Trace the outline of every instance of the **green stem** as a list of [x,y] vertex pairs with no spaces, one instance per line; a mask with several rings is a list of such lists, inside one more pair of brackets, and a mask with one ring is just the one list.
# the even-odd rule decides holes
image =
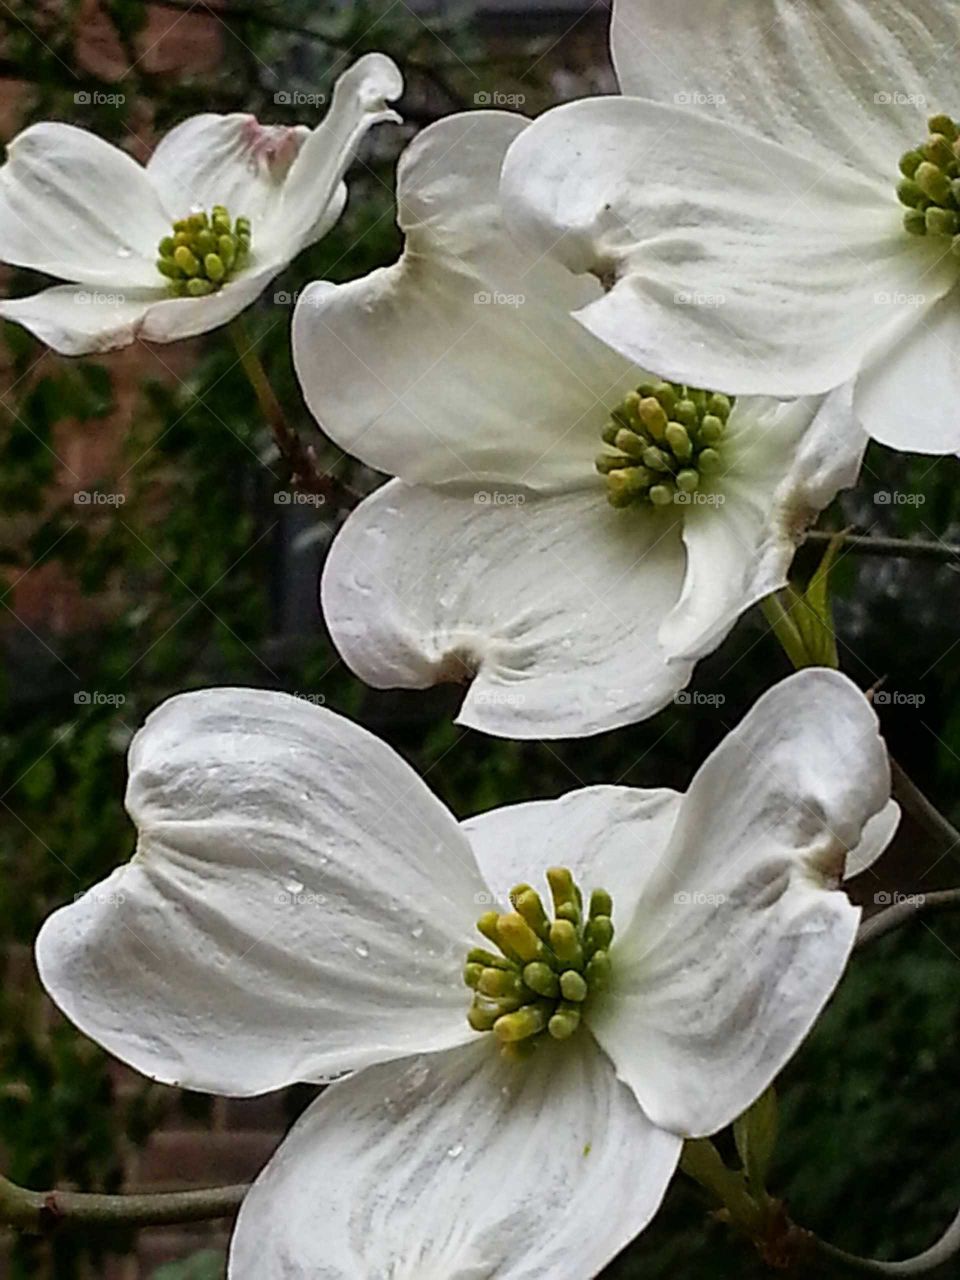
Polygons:
[[249,338],[241,317],[236,317],[228,327],[240,362],[255,394],[262,414],[271,431],[278,449],[290,470],[290,483],[301,492],[312,494],[342,505],[352,504],[358,497],[353,491],[322,471],[313,447],[305,445],[297,433],[288,423],[282,406],[274,391],[254,344]]
[[27,1234],[46,1235],[54,1231],[80,1228],[122,1226],[130,1228],[183,1224],[212,1220],[232,1216],[239,1208],[248,1188],[242,1185],[168,1193],[118,1195],[64,1191],[32,1192],[0,1176],[0,1226],[12,1227]]
[[814,544],[829,544],[834,538],[839,538],[843,547],[859,554],[949,562],[960,560],[960,546],[933,539],[907,539],[850,532],[838,534],[830,531],[817,530],[807,533],[806,542]]

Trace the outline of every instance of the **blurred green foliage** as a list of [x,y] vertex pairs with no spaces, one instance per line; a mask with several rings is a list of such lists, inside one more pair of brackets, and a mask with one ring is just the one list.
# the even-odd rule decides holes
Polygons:
[[[149,709],[177,690],[213,683],[253,684],[318,695],[394,743],[459,815],[597,782],[684,786],[702,758],[787,664],[757,615],[743,620],[721,650],[698,668],[694,688],[723,696],[723,704],[675,706],[650,722],[581,743],[514,743],[489,740],[454,726],[457,693],[375,694],[350,677],[333,653],[312,603],[290,585],[314,573],[310,533],[272,500],[287,482],[224,331],[191,345],[188,359],[166,348],[137,371],[143,385],[119,454],[91,487],[126,495],[121,506],[77,506],[58,460],[72,431],[106,426],[130,367],[117,357],[71,363],[48,355],[21,330],[4,327],[12,388],[0,413],[0,492],[5,513],[0,550],[9,578],[52,567],[90,611],[81,629],[20,625],[6,593],[0,695],[2,947],[29,946],[45,915],[94,883],[130,853],[134,834],[122,808],[126,744]],[[858,956],[834,1001],[783,1080],[781,1134],[771,1182],[801,1222],[848,1249],[890,1256],[924,1247],[960,1203],[954,1118],[959,1116],[960,921],[939,918],[910,928]],[[29,118],[66,118],[122,142],[141,98],[150,98],[160,132],[195,109],[252,110],[273,121],[297,115],[273,100],[278,85],[316,93],[341,66],[339,50],[385,49],[402,60],[417,89],[408,114],[418,122],[457,105],[466,92],[458,61],[486,57],[481,37],[460,27],[436,32],[394,6],[323,9],[313,3],[231,5],[221,62],[205,77],[154,76],[139,62],[123,80],[127,101],[119,107],[74,102],[78,87],[111,87],[79,67],[73,0],[54,19],[31,4],[17,3],[4,58],[27,82]],[[100,1050],[60,1023],[51,1031],[40,1019],[38,985],[29,978],[0,988],[0,1140],[13,1178],[26,1184],[116,1188],[123,1144],[141,1142],[162,1117],[169,1092],[152,1088],[119,1106]],[[893,706],[883,717],[896,753],[955,819],[960,767],[957,577],[953,567],[843,555],[836,574],[841,663],[865,687],[884,675],[890,688],[924,695],[923,706]],[[319,277],[345,280],[392,259],[398,246],[391,202],[396,134],[353,174],[349,211],[337,229],[278,279],[247,320],[293,426],[314,439],[288,356],[289,307],[274,300]],[[960,540],[957,463],[898,457],[873,447],[858,491],[830,521]],[[748,1278],[761,1270],[747,1248],[707,1220],[699,1190],[679,1178],[652,1229],[610,1269],[610,1277]],[[11,1280],[75,1280],[99,1273],[101,1242],[66,1236],[53,1244],[18,1244]],[[122,42],[133,50],[148,10],[137,0],[104,4]],[[153,1280],[207,1280],[220,1266],[209,1255],[157,1272]],[[933,858],[909,849],[895,871],[905,891],[915,889]],[[324,463],[363,489],[373,478],[328,449]],[[312,545],[322,549],[337,526],[337,512],[320,511]],[[882,503],[875,496],[893,490],[923,496],[923,504]],[[938,866],[933,883],[956,881],[956,863]],[[26,291],[39,283],[22,272],[13,288]],[[815,564],[814,553],[801,557],[801,575]]]
[[220,1280],[223,1268],[222,1254],[212,1250],[203,1250],[184,1262],[168,1264],[160,1268],[154,1273],[152,1280]]

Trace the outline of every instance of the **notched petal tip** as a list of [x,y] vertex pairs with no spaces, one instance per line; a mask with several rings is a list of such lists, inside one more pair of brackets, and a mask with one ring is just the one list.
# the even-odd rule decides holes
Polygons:
[[805,867],[815,887],[820,889],[831,890],[840,889],[843,883],[847,858],[850,851],[847,846],[831,835],[826,835],[821,846],[811,851],[805,859]]
[[778,523],[784,534],[797,548],[805,542],[807,535],[819,518],[820,508],[812,504],[805,493],[796,493],[783,505]]
[[246,115],[242,130],[242,141],[250,164],[266,173],[274,182],[282,182],[289,170],[309,132],[301,126],[269,125],[262,124],[254,115]]
[[469,686],[478,674],[482,661],[480,654],[464,645],[459,645],[446,651],[433,665],[434,684],[450,684],[462,686]]
[[617,284],[619,277],[619,271],[618,264],[611,259],[598,260],[589,271],[599,282],[605,293],[610,293]]

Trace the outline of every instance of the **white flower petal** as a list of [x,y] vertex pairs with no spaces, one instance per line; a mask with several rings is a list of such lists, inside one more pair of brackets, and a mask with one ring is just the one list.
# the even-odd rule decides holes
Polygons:
[[7,162],[0,171],[0,260],[85,284],[117,288],[151,287],[157,283],[156,254],[158,241],[169,229],[168,221],[144,169],[126,153],[87,131],[66,124],[46,122],[30,126],[9,143]]
[[595,733],[644,718],[664,706],[690,679],[691,664],[667,663],[656,641],[657,627],[679,597],[684,559],[677,526],[652,511],[614,511],[608,506],[600,481],[582,493],[541,497],[497,490],[479,491],[476,499],[392,482],[364,501],[351,515],[330,551],[322,582],[323,610],[334,641],[351,670],[374,687],[422,687],[474,677],[457,722],[511,738],[554,738]]
[[584,1033],[564,1045],[544,1044],[527,1063],[505,1063],[490,1042],[371,1069],[332,1087],[304,1115],[247,1195],[239,1215],[229,1263],[230,1280],[491,1280],[580,1280],[595,1275],[653,1218],[679,1158],[680,1140],[651,1126],[592,1039]]
[[875,175],[894,181],[898,156],[926,137],[926,117],[932,112],[951,109],[952,102],[927,100],[939,79],[944,52],[960,43],[960,22],[956,6],[935,0],[820,0],[814,5],[785,0],[678,0],[615,0],[611,33],[613,58],[623,93],[691,106],[707,115],[743,124],[804,154],[816,154],[828,164],[845,159],[859,170],[868,164]]
[[855,388],[855,408],[859,418],[872,437],[889,447],[904,451],[931,454],[960,453],[960,413],[956,410],[960,394],[960,295],[956,289],[919,317],[914,327],[861,373]]
[[178,298],[166,297],[156,302],[147,310],[137,336],[145,341],[168,343],[207,332],[229,322],[254,302],[269,282],[285,265],[280,262],[259,267],[255,264],[229,281],[214,293],[202,298]]
[[137,337],[149,308],[166,297],[165,289],[118,291],[97,289],[75,284],[56,286],[19,299],[0,299],[0,316],[23,326],[54,350],[64,355],[75,356],[108,351],[131,344]]
[[876,862],[892,841],[898,829],[901,818],[901,810],[898,803],[891,799],[880,812],[874,815],[865,825],[860,843],[848,853],[844,870],[844,879],[848,880],[865,872]]
[[593,786],[566,794],[558,799],[530,802],[502,807],[469,819],[461,824],[469,839],[477,861],[496,902],[505,902],[513,886],[526,882],[546,897],[545,871],[550,866],[566,866],[587,895],[594,888],[606,889],[613,897],[616,926],[630,921],[648,878],[663,855],[670,838],[682,796],[668,788],[645,790],[614,786]]
[[673,836],[630,927],[620,933],[612,951],[614,987],[590,1015],[590,1026],[655,1124],[695,1137],[717,1131],[739,1115],[775,1077],[803,1040],[840,978],[855,937],[860,913],[838,889],[847,852],[860,846],[867,823],[889,802],[889,767],[875,717],[865,698],[845,676],[811,668],[772,688],[701,767],[681,805]]
[[514,246],[502,223],[497,197],[499,170],[508,145],[527,126],[523,117],[499,112],[475,112],[446,118],[422,132],[402,156],[398,174],[398,220],[407,240],[400,262],[345,285],[315,284],[302,295],[294,315],[293,345],[296,368],[310,409],[336,443],[372,466],[414,482],[517,483],[540,489],[582,484],[591,474],[599,436],[612,408],[642,377],[628,363],[586,333],[568,314],[599,294],[600,288]]
[[286,238],[297,246],[296,252],[329,229],[343,204],[342,180],[368,130],[377,123],[401,121],[401,117],[385,104],[400,97],[404,88],[402,75],[392,60],[381,53],[368,53],[362,57],[337,80],[328,112],[321,123],[307,137],[287,177],[275,224],[271,223],[268,233],[282,243]]
[[170,223],[198,210],[210,211],[214,205],[226,205],[231,217],[244,216],[252,220],[254,249],[263,223],[276,209],[288,172],[311,130],[303,126],[263,125],[249,113],[226,114],[205,113],[189,117],[163,137],[147,164],[147,173],[161,200]]
[[161,1081],[224,1094],[255,1094],[301,1079],[318,1079],[422,1050],[444,1048],[469,1039],[461,961],[474,936],[478,901],[486,892],[467,840],[449,813],[393,750],[345,719],[288,695],[252,690],[214,689],[173,698],[152,714],[131,745],[127,807],[140,833],[134,860],[46,922],[37,941],[40,978],[61,1009],[79,1028],[133,1067]]
[[0,300],[0,316],[23,325],[59,353],[74,356],[117,349],[138,340],[166,343],[201,334],[228,322],[253,302],[273,276],[281,269],[282,264],[242,273],[213,294],[200,298],[173,298],[164,288],[118,291],[63,284],[20,299]]
[[687,558],[683,594],[659,631],[660,640],[667,652],[695,660],[714,649],[745,610],[785,584],[797,545],[840,488],[855,485],[868,438],[853,418],[851,383],[822,400],[781,402],[750,398],[736,402],[722,447],[725,470],[702,496],[707,501],[686,505],[683,535]]
[[613,287],[576,314],[584,327],[628,358],[669,378],[739,394],[802,395],[821,393],[849,381],[872,355],[924,317],[912,299],[922,292],[929,307],[955,283],[959,266],[937,238],[907,235],[893,186],[841,167],[831,169],[742,129],[680,109],[629,98],[594,98],[559,107],[540,117],[510,146],[500,192],[509,224],[533,248],[577,272],[591,272]]

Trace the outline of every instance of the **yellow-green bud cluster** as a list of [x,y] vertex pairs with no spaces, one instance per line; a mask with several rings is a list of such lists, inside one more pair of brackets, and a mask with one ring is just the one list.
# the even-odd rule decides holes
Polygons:
[[490,911],[481,916],[476,928],[498,951],[475,948],[468,953],[463,981],[475,992],[468,1014],[469,1025],[478,1032],[492,1031],[508,1056],[520,1056],[531,1049],[538,1038],[544,1035],[563,1041],[577,1031],[587,997],[606,986],[610,975],[609,949],[614,935],[611,896],[603,890],[593,890],[586,913],[581,892],[568,868],[552,868],[546,873],[553,901],[553,919],[548,916],[539,894],[528,883],[515,886],[510,895],[513,911],[505,913]]
[[922,145],[904,155],[900,161],[901,180],[897,188],[898,197],[907,210],[904,216],[904,226],[908,232],[921,236],[934,235],[951,237],[952,252],[960,256],[960,127],[946,114],[931,116],[927,124],[931,133]]
[[596,457],[596,468],[606,479],[608,500],[614,507],[624,508],[641,502],[663,508],[673,503],[693,501],[692,496],[722,464],[720,449],[734,400],[724,395],[666,381],[638,386],[611,414],[611,420],[601,435],[609,449]]
[[241,216],[232,221],[226,206],[216,205],[209,214],[199,210],[173,223],[172,233],[161,240],[158,247],[157,269],[169,280],[171,292],[181,297],[201,297],[214,293],[243,267],[249,256],[251,240],[250,220]]

